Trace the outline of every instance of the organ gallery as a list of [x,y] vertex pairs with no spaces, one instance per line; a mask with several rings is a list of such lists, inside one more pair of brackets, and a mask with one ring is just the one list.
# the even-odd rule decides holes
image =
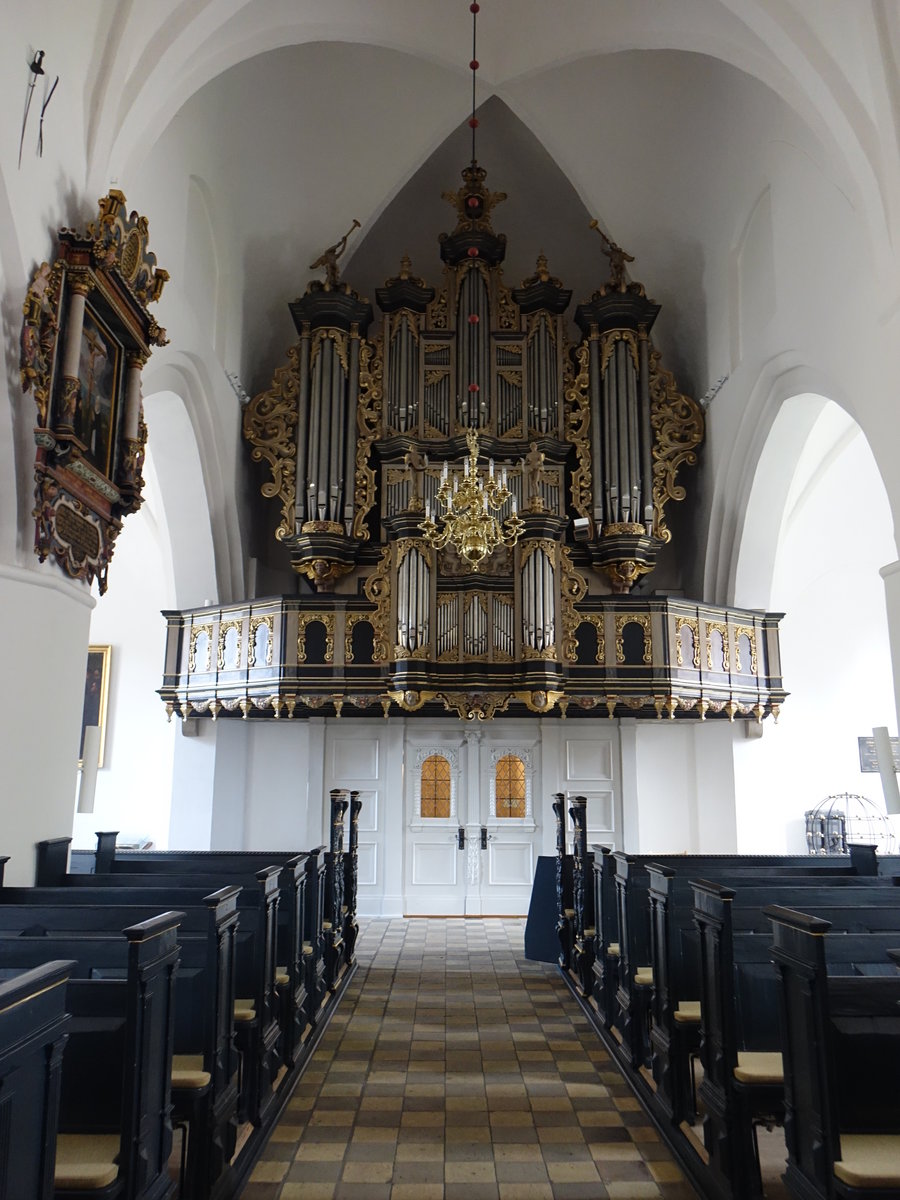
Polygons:
[[377,312],[340,269],[352,229],[311,264],[324,270],[289,307],[298,336],[268,389],[253,397],[244,414],[243,435],[263,472],[262,495],[279,507],[276,533],[301,581],[296,596],[252,599],[242,604],[170,613],[163,697],[170,715],[262,717],[410,713],[487,720],[498,714],[761,720],[783,702],[777,615],[715,606],[653,591],[652,574],[661,552],[674,552],[669,514],[689,489],[705,431],[702,410],[677,387],[651,337],[660,309],[627,271],[634,258],[591,222],[583,248],[597,259],[597,288],[576,301],[539,252],[533,274],[512,288],[503,279],[506,236],[494,230],[495,210],[506,197],[487,186],[485,169],[472,159],[456,192],[445,192],[457,222],[438,242],[442,267],[431,284],[400,250],[398,272],[376,291]]

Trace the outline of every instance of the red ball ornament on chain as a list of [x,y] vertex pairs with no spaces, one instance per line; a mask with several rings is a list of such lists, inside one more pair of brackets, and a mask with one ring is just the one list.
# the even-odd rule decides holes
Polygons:
[[480,5],[477,3],[471,3],[470,6],[470,10],[473,14],[477,14],[480,10]]
[[480,386],[476,383],[469,383],[468,388],[469,392],[474,394],[480,391]]
[[470,314],[468,317],[468,323],[474,325],[478,324],[480,320],[479,316],[476,314]]
[[469,119],[468,124],[470,128],[475,129],[479,126],[479,122],[477,118],[473,117]]
[[480,65],[478,59],[472,59],[469,65],[471,70],[476,71],[478,70]]
[[474,246],[470,246],[467,252],[468,256],[472,258],[477,258],[479,253],[478,248]]

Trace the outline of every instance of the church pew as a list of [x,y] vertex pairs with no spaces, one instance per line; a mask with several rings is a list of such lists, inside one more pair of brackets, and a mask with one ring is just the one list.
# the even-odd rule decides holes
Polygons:
[[[174,988],[179,952],[177,936],[180,913],[168,912],[129,927],[116,937],[91,935],[61,939],[24,937],[0,939],[0,960],[6,967],[30,967],[41,958],[56,957],[64,947],[73,961],[65,1005],[73,1015],[62,1066],[55,1174],[55,1196],[73,1199],[95,1196],[108,1200],[172,1200],[176,1185],[167,1174],[171,1149],[170,1084],[175,1023]],[[125,978],[88,980],[87,976],[94,970],[119,971]]]
[[[711,1191],[725,1200],[755,1200],[763,1194],[753,1132],[753,1121],[778,1122],[783,1111],[783,1089],[775,973],[770,954],[771,939],[767,933],[735,932],[733,925],[735,889],[702,881],[694,881],[694,917],[699,937],[701,981],[701,1059],[704,1071],[698,1094],[704,1106],[703,1137],[709,1160],[707,1174]],[[900,930],[843,934],[830,943],[829,961],[832,972],[851,973],[866,969],[866,964],[886,965],[888,949],[900,943]]]
[[20,972],[0,983],[0,1126],[0,1195],[7,1200],[51,1200],[54,1189],[54,1171],[62,1061],[70,1019],[65,1006],[66,983],[73,964],[68,960],[57,960]]
[[[275,942],[279,890],[277,866],[259,871],[253,881],[256,889],[244,888],[237,899],[242,932],[237,944],[235,971],[236,1002],[235,1007],[236,1037],[242,1063],[239,1120],[251,1120],[256,1126],[264,1122],[274,1101],[274,1083],[278,1070],[279,1016],[275,990]],[[101,906],[123,904],[191,906],[201,904],[206,893],[221,882],[218,876],[170,876],[171,886],[152,876],[143,877],[141,886],[131,886],[132,876],[84,876],[93,883],[82,886],[71,883],[59,888],[0,888],[0,903],[78,903]]]
[[[662,855],[658,854],[629,855],[634,864],[660,863],[679,871],[692,871],[695,876],[723,877],[723,873],[730,871],[824,873],[835,875],[873,876],[879,873],[900,875],[900,864],[894,872],[890,865],[900,859],[877,859],[873,847],[853,846],[848,856],[697,854]],[[593,898],[595,936],[590,1001],[603,1028],[610,1030],[618,1014],[615,998],[618,987],[620,964],[620,944],[616,906],[615,847],[593,844],[593,886],[586,885]],[[557,817],[557,878],[573,870],[572,856],[563,857],[565,848],[565,827],[561,823],[562,803]],[[566,897],[574,925],[574,889],[570,881],[567,887],[558,884],[558,891]],[[558,900],[560,925],[569,924],[563,913],[563,901]],[[570,960],[563,954],[560,965],[567,970]],[[558,793],[558,803],[564,798]]]
[[[282,870],[278,930],[278,952],[280,1004],[286,1015],[286,1025],[294,1027],[294,1035],[282,1038],[282,1055],[289,1066],[295,1059],[300,1045],[295,1026],[312,1026],[326,994],[333,991],[342,972],[352,963],[357,933],[356,915],[359,795],[351,792],[351,802],[356,801],[356,824],[351,820],[352,849],[333,851],[325,864],[327,880],[319,889],[318,903],[313,905],[312,884],[308,884],[304,898],[299,896],[297,870]],[[279,852],[241,851],[119,851],[115,844],[116,832],[98,832],[97,853],[71,851],[71,857],[80,863],[78,871],[66,871],[71,838],[48,839],[38,844],[37,886],[93,887],[102,884],[115,887],[192,886],[201,882],[211,889],[227,882],[249,886],[261,866],[281,863],[288,869],[302,854]],[[349,806],[343,791],[332,792],[332,838],[343,835],[343,815]],[[299,908],[315,913],[317,920],[303,934],[305,918],[299,920]],[[341,802],[340,831],[335,828],[334,803]],[[308,863],[308,873],[315,876],[317,863]],[[86,857],[92,860],[93,870],[84,869]],[[322,855],[325,849],[319,846],[309,854]]]
[[[653,978],[650,1020],[651,1067],[659,1105],[677,1125],[692,1107],[690,1056],[699,1050],[699,1025],[700,969],[697,936],[693,920],[694,893],[689,879],[666,867],[651,863],[647,868],[649,878],[650,956]],[[840,927],[849,932],[900,929],[900,890],[892,887],[847,887],[844,882],[831,887],[832,879],[813,876],[755,880],[746,877],[740,882],[733,905],[732,920],[734,929],[764,931],[768,926],[762,909],[777,895],[785,898],[783,903],[815,905],[817,911],[833,911]]]
[[[649,1015],[653,982],[651,957],[650,882],[647,858],[616,852],[611,856],[614,873],[618,954],[618,979],[612,1023],[621,1038],[630,1065],[635,1069],[649,1058]],[[801,859],[801,865],[790,863],[761,864],[746,856],[672,856],[661,864],[676,865],[682,877],[702,875],[713,870],[732,881],[744,880],[748,884],[759,878],[786,886],[791,883],[801,886],[805,881],[829,886],[837,891],[844,889],[886,891],[900,898],[892,878],[851,874],[844,865],[834,870],[817,865],[807,871],[803,868],[809,860],[821,864],[824,860]],[[601,864],[601,870],[609,869],[609,861]]]
[[[774,905],[765,909],[772,927],[772,954],[777,975],[784,1065],[785,1105],[785,1136],[788,1158],[784,1180],[791,1194],[803,1200],[863,1200],[896,1200],[900,1195],[900,1036],[900,974],[892,978],[829,977],[828,964],[833,957],[835,941],[842,939],[827,920]],[[890,955],[900,965],[900,949]]]
[[[235,958],[240,939],[238,929],[237,888],[226,888],[204,898],[202,907],[184,906],[179,932],[181,960],[176,987],[175,1065],[172,1082],[175,1119],[188,1127],[185,1194],[196,1197],[220,1194],[230,1181],[229,1161],[235,1146],[238,1099],[234,1040]],[[124,926],[136,924],[159,913],[159,906],[127,905],[82,906],[70,904],[0,905],[0,940],[25,933],[36,953],[46,955],[41,938],[52,937],[55,945],[69,945],[68,939],[82,935],[117,933]],[[244,942],[254,935],[245,931]]]

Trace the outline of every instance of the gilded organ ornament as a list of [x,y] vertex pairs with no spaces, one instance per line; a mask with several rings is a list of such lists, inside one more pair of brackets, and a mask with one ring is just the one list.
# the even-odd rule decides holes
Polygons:
[[[629,274],[636,260],[593,221],[605,262],[591,297],[577,303],[540,253],[533,273],[513,288],[502,278],[507,239],[492,226],[504,193],[491,190],[474,155],[457,189],[444,194],[455,212],[456,226],[438,240],[443,273],[431,281],[401,253],[398,270],[375,293],[376,309],[342,277],[338,265],[352,231],[313,260],[311,270],[323,271],[290,306],[298,337],[272,381],[246,408],[243,427],[254,460],[267,470],[261,493],[281,507],[276,535],[298,577],[298,595],[281,599],[284,620],[297,621],[296,663],[271,663],[272,680],[235,681],[235,696],[197,674],[174,674],[162,691],[173,712],[200,706],[217,715],[235,711],[286,717],[380,707],[385,716],[450,712],[472,722],[504,714],[567,717],[633,715],[671,720],[764,715],[783,701],[775,617],[654,596],[647,586],[662,548],[672,541],[667,506],[685,497],[685,478],[703,440],[703,413],[666,370],[650,336],[660,309]],[[725,653],[722,670],[708,671],[700,633],[722,626]],[[309,662],[305,633],[315,621],[326,626],[326,661]],[[580,656],[578,632],[586,624],[596,630],[596,650]],[[284,658],[284,633],[268,642]]]

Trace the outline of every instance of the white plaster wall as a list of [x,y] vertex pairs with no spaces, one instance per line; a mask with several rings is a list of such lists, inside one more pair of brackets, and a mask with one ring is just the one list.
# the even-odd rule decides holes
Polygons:
[[2,733],[2,768],[0,772],[0,820],[3,830],[0,854],[11,856],[5,872],[7,883],[33,885],[36,841],[71,834],[74,794],[84,693],[90,612],[93,602],[86,588],[67,582],[48,564],[39,573],[0,566],[0,608],[4,625],[4,675],[7,682],[0,692],[0,729]]
[[129,518],[126,528],[116,545],[107,593],[99,599],[91,617],[90,644],[111,645],[111,670],[104,764],[98,773],[93,813],[76,814],[73,831],[73,846],[93,848],[95,830],[118,830],[125,837],[137,836],[151,840],[156,848],[168,847],[174,747],[178,725],[167,722],[165,710],[155,690],[160,686],[165,647],[166,625],[159,612],[172,601],[171,567],[166,564],[166,539],[156,520],[157,497],[149,482],[144,506]]
[[628,835],[624,848],[632,852],[707,853],[735,851],[733,740],[739,727],[719,720],[700,723],[680,721],[634,722],[634,777],[628,790],[633,811],[625,816]]
[[[309,727],[305,721],[250,721],[246,788],[244,845],[249,849],[260,850],[291,847],[301,850],[320,843],[320,830],[310,831],[311,818],[318,824],[322,794],[311,798],[309,786]],[[230,732],[223,724],[222,734]]]
[[[895,556],[888,504],[867,441],[832,404],[824,412],[833,434],[830,451],[817,471],[810,471],[810,458],[800,457],[778,548],[772,585],[772,605],[786,614],[781,626],[783,674],[789,695],[777,726],[767,719],[762,739],[735,743],[738,841],[741,852],[802,852],[806,847],[803,814],[834,792],[860,793],[883,805],[879,776],[859,772],[857,736],[870,736],[874,725],[886,725],[895,734],[895,708],[884,590],[879,570]],[[812,437],[809,453],[821,459],[824,447],[821,438]]]

